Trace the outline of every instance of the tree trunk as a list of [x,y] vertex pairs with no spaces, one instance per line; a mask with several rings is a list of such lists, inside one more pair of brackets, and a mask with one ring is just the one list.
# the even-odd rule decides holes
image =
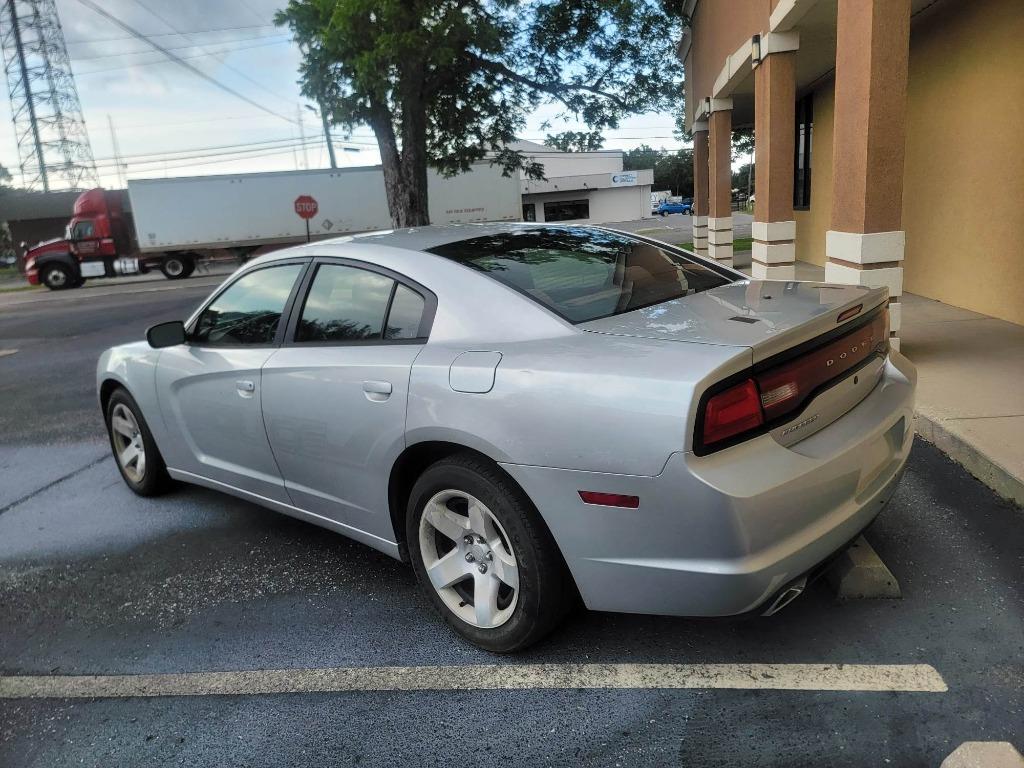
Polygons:
[[390,118],[382,109],[379,115],[370,122],[380,149],[386,196],[393,227],[402,228],[429,225],[426,147],[425,132],[403,131],[403,148],[399,151]]

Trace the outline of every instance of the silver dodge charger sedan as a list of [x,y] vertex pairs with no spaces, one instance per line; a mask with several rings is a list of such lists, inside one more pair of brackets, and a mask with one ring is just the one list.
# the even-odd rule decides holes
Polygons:
[[174,479],[217,489],[341,533],[412,565],[428,596],[448,624],[475,644],[498,653],[521,649],[548,633],[576,600],[595,610],[694,616],[772,613],[801,593],[808,576],[871,523],[893,493],[911,446],[915,369],[889,345],[887,291],[854,286],[758,280],[653,240],[596,227],[500,224],[431,227],[360,235],[279,251],[242,266],[187,319],[150,327],[146,341],[113,347],[98,360],[98,388],[112,447],[124,480],[138,495],[157,495]]

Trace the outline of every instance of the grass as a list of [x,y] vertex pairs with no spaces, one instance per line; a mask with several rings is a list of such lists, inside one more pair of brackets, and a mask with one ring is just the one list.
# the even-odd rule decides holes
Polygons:
[[[748,251],[752,250],[752,238],[748,237],[744,238],[735,238],[733,244],[733,252],[739,252]],[[680,243],[680,247],[686,250],[693,250],[693,242]]]
[[28,284],[25,277],[15,267],[0,267],[0,293],[37,289],[42,286],[35,286]]
[[32,285],[27,283],[21,284],[15,284],[10,286],[6,286],[0,281],[0,293],[6,293],[41,289],[44,286],[38,285]]

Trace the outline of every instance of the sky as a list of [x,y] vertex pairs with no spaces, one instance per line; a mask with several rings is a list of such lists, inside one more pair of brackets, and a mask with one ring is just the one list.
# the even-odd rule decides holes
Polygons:
[[[230,94],[174,63],[77,0],[56,0],[101,185],[116,188],[124,178],[132,179],[330,167],[318,114],[304,108],[297,81],[300,53],[286,30],[272,26],[273,14],[286,0],[97,0],[102,8],[265,109]],[[670,150],[683,145],[673,137],[673,117],[668,114],[645,114],[624,120],[620,129],[606,133],[605,149],[630,149],[645,143]],[[368,127],[359,127],[344,144],[340,130],[334,135],[338,165],[372,165],[380,162],[375,141]],[[575,123],[557,121],[558,108],[549,105],[531,115],[521,138],[541,142],[546,134],[583,127]],[[18,184],[17,154],[6,87],[0,100],[0,163],[10,169]],[[114,159],[111,123],[116,136],[123,164],[120,170]],[[545,119],[553,123],[548,130],[541,129]]]

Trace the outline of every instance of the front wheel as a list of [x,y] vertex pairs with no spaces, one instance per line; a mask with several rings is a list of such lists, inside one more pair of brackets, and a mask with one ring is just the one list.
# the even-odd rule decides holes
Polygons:
[[436,609],[453,629],[477,646],[498,653],[514,652],[540,640],[556,626],[570,605],[575,591],[554,540],[525,494],[499,468],[475,456],[465,455],[444,459],[429,467],[416,483],[410,497],[407,521],[407,539],[416,576]]
[[125,482],[132,491],[141,496],[154,496],[163,492],[170,486],[171,481],[159,450],[137,403],[125,389],[117,389],[111,396],[108,402],[105,416],[111,447],[120,472]]
[[41,280],[45,286],[51,290],[63,290],[76,287],[83,282],[73,272],[70,267],[62,263],[55,263],[46,266],[41,276]]

